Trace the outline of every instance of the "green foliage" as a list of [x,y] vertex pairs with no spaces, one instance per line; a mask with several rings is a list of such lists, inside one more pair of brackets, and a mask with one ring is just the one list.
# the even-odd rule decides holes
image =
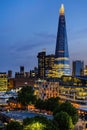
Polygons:
[[40,121],[38,121],[38,117],[34,117],[32,118],[28,118],[23,120],[24,129],[22,130],[42,130],[46,127],[45,124]]
[[39,99],[37,99],[35,105],[36,108],[41,110],[45,108],[45,102],[43,100]]
[[58,113],[54,116],[54,119],[58,124],[60,130],[73,130],[73,125],[71,117],[65,112],[60,111],[62,112]]
[[43,124],[39,122],[32,122],[32,123],[26,126],[25,126],[23,130],[44,130],[46,126]]
[[19,91],[18,96],[18,101],[23,105],[34,104],[34,103],[36,100],[36,95],[35,97],[33,87],[29,86],[25,86]]
[[49,111],[52,111],[53,112],[55,108],[59,105],[59,97],[54,98],[52,97],[48,99],[45,101],[45,109]]
[[58,130],[58,126],[50,120],[49,121],[46,117],[40,116],[36,116],[38,117],[28,118],[23,120],[24,130]]
[[56,113],[58,113],[62,111],[66,112],[70,115],[68,116],[71,116],[73,123],[74,124],[76,124],[78,120],[78,113],[76,109],[77,108],[74,108],[72,104],[69,102],[67,101],[61,104],[61,105],[56,108],[53,114],[56,115]]
[[7,123],[6,130],[23,130],[23,126],[19,124],[21,123],[14,121],[10,122],[8,125]]
[[58,97],[54,98],[52,97],[44,101],[40,99],[37,100],[35,106],[37,108],[41,110],[42,109],[44,109],[48,111],[53,111],[59,104],[59,98]]

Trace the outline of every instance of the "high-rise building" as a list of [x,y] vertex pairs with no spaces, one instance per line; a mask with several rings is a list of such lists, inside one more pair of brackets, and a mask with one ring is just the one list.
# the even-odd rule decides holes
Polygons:
[[33,78],[37,78],[38,76],[38,68],[36,67],[35,66],[33,70],[30,70],[30,77]]
[[49,71],[52,71],[52,69],[54,65],[55,55],[53,54],[49,54],[51,55],[46,55],[45,60],[45,76],[48,77],[49,77]]
[[41,51],[43,52],[39,52],[37,58],[38,56],[38,76],[39,78],[43,78],[43,79],[48,76],[48,71],[51,70],[52,70],[54,63],[54,59],[55,59],[53,54],[47,55],[46,56],[46,51]]
[[85,65],[84,71],[84,75],[87,76],[87,65]]
[[20,73],[24,73],[24,66],[20,66]]
[[72,66],[72,75],[75,76],[82,76],[84,72],[84,62],[79,60],[75,60],[77,61],[73,61]]
[[40,52],[39,52],[37,57],[38,59],[38,77],[43,78],[45,77],[45,60],[46,52],[44,51]]
[[8,81],[8,80],[6,72],[0,72],[0,91],[7,91],[8,87],[7,89]]
[[66,27],[66,23],[64,11],[64,5],[62,4],[60,9],[59,20],[58,29],[56,43],[55,55],[55,59],[53,71],[54,73],[54,77],[61,77],[63,75],[70,75],[70,65],[69,56],[68,47],[67,36]]
[[8,70],[8,78],[12,78],[12,70]]

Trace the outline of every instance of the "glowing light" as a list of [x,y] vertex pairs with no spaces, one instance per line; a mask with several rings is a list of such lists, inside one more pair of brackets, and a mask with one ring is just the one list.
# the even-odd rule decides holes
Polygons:
[[64,6],[65,5],[61,4],[60,13],[60,15],[63,15],[64,13]]
[[56,58],[56,61],[65,60],[69,60],[69,58],[65,57],[59,57],[61,58]]
[[33,122],[31,123],[24,128],[24,130],[42,130],[46,128],[46,125],[43,124],[39,122]]

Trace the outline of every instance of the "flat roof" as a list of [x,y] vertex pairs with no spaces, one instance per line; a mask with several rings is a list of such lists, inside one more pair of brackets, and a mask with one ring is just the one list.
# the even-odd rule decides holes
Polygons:
[[0,112],[5,115],[6,115],[6,116],[11,118],[12,119],[16,120],[23,121],[23,119],[27,118],[31,118],[37,116],[43,116],[49,118],[47,119],[52,119],[54,117],[51,115],[49,115],[41,113],[37,113],[29,111],[8,111],[10,112],[5,111],[4,112]]

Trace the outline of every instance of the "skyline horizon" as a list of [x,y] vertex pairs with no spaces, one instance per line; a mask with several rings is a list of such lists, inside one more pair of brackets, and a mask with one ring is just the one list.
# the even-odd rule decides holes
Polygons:
[[[35,65],[36,67],[37,65],[37,56],[38,52],[42,51],[43,48],[46,48],[46,53],[49,54],[55,54],[56,39],[59,14],[59,10],[62,3],[64,4],[65,10],[66,23],[69,51],[70,63],[72,64],[73,59],[74,60],[79,60],[84,61],[85,66],[87,64],[86,59],[87,52],[86,51],[86,43],[87,39],[85,34],[87,33],[87,25],[83,23],[83,26],[78,26],[75,29],[76,25],[81,25],[83,22],[76,22],[76,24],[70,21],[72,21],[74,16],[68,15],[70,13],[72,14],[73,12],[71,6],[68,6],[73,2],[61,2],[61,0],[59,0],[58,5],[59,6],[56,5],[57,1],[53,2],[54,1],[47,2],[42,0],[42,4],[39,0],[36,3],[35,0],[31,2],[27,0],[25,2],[22,0],[22,2],[19,0],[14,2],[10,2],[12,1],[10,0],[6,3],[2,2],[1,3],[2,8],[0,10],[1,11],[3,12],[1,16],[0,23],[0,41],[2,44],[1,43],[0,58],[2,60],[0,68],[0,72],[11,70],[15,72],[15,71],[19,70],[20,65],[21,66],[25,66],[25,69],[28,70],[33,69]],[[80,17],[78,14],[79,19],[77,21],[80,19],[82,21],[81,16],[85,16],[85,14],[81,12]],[[75,12],[79,1],[77,0],[76,4],[74,8],[75,9],[74,14]],[[30,11],[28,15],[28,6],[32,8],[29,9],[32,10],[32,14]],[[51,7],[56,7],[52,13]],[[82,4],[80,2],[80,5],[86,5],[86,1]],[[9,11],[4,10],[5,7],[7,7]],[[82,11],[86,10],[86,8],[81,8]],[[48,17],[50,13],[51,15],[52,16]],[[84,20],[86,23],[87,18]],[[9,14],[9,18],[7,15],[5,14]],[[30,21],[30,27],[29,25],[28,21],[29,23]],[[28,19],[27,15],[28,16],[30,17]],[[11,23],[10,19],[11,20],[13,21]],[[84,46],[81,44],[84,43]],[[80,43],[81,49],[79,46]],[[44,9],[45,6],[46,11]],[[44,14],[43,18],[42,14]],[[55,27],[53,26],[51,25],[55,25]],[[29,29],[31,30],[29,33]],[[8,5],[11,4],[12,6]],[[34,6],[35,8],[31,7]],[[75,4],[75,0],[74,0],[74,2]],[[49,12],[45,13],[47,11]],[[77,10],[76,15],[78,11]],[[51,3],[50,5],[48,4]],[[32,6],[29,5],[31,4]],[[72,46],[69,45],[71,44]],[[50,50],[49,48],[50,45]],[[69,12],[68,11],[69,8]]]

